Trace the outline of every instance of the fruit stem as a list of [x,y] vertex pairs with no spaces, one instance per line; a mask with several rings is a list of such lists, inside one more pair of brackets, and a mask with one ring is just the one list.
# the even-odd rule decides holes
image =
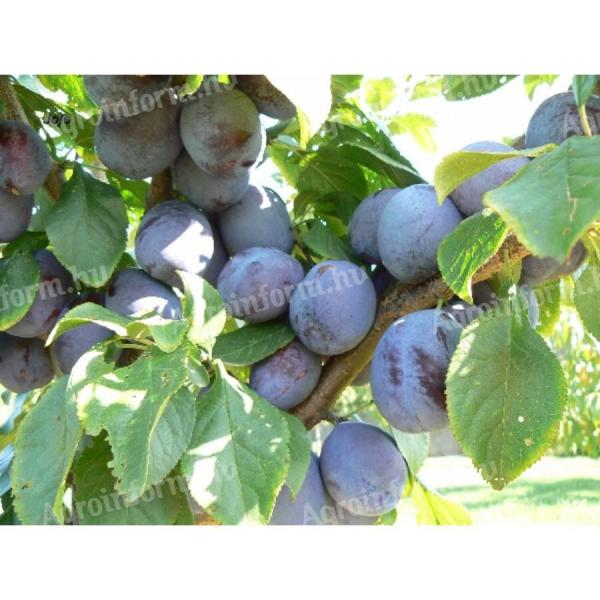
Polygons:
[[585,136],[592,137],[592,134],[588,119],[585,105],[578,107],[579,114],[582,127]]

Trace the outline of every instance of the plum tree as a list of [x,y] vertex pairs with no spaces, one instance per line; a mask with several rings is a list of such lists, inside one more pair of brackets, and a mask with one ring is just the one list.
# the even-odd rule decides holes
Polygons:
[[[468,179],[452,192],[450,196],[453,202],[463,215],[470,216],[483,209],[482,199],[485,193],[498,187],[513,176],[520,169],[530,161],[527,157],[517,157],[498,162]],[[515,149],[505,144],[492,141],[481,141],[467,145],[460,151],[483,152],[511,152]]]
[[218,215],[218,220],[223,241],[230,255],[234,255],[242,250],[253,247],[269,247],[276,248],[284,252],[290,252],[294,243],[292,224],[284,202],[272,189],[250,185],[240,201]]
[[290,344],[274,353],[274,354],[254,365],[251,370],[249,383],[251,388],[274,405],[284,410],[290,410],[305,400],[313,390],[319,379],[321,372],[321,357],[309,351],[297,340],[293,340]]
[[303,483],[296,497],[293,498],[289,488],[284,484],[277,497],[269,525],[369,525],[375,523],[378,518],[354,515],[336,503],[326,489],[321,474],[318,457],[312,452],[308,470]]
[[35,259],[38,265],[40,273],[39,284],[33,302],[25,316],[17,323],[6,330],[11,335],[24,338],[46,338],[57,321],[62,310],[70,299],[74,289],[74,285],[71,275],[58,261],[52,253],[42,248],[35,253]]
[[42,341],[35,339],[23,339],[0,333],[0,384],[6,388],[16,393],[21,393],[45,386],[53,379],[54,373],[50,357]]
[[214,246],[214,250],[213,255],[202,277],[211,284],[216,287],[219,275],[227,262],[229,261],[230,257],[225,248],[221,237],[218,224],[211,220],[210,222],[212,227]]
[[181,137],[184,145],[191,158],[202,168],[213,175],[223,177],[238,177],[245,174],[256,162],[263,149],[264,137],[257,109],[250,98],[239,90],[231,89],[205,95],[185,105],[182,112],[180,124]]
[[138,263],[149,275],[173,287],[181,287],[181,281],[175,270],[179,270],[202,276],[207,269],[214,253],[214,241],[212,228],[206,216],[190,204],[173,200],[158,204],[147,212],[140,223],[135,242],[135,252]]
[[130,117],[110,121],[104,117],[95,130],[95,147],[99,158],[106,166],[121,175],[134,179],[145,179],[169,167],[179,154],[182,148],[182,144],[178,128],[179,106],[164,102],[162,107]]
[[[103,113],[115,118],[133,116],[145,110],[152,109],[161,95],[157,93],[168,88],[171,79],[170,75],[84,75],[83,79],[88,95],[96,104],[102,108]],[[151,100],[146,96],[151,96]]]
[[279,317],[287,311],[291,294],[297,285],[302,281],[304,273],[301,264],[293,257],[275,248],[266,248],[258,247],[245,250],[235,255],[225,266],[220,273],[217,286],[230,314],[238,318],[254,323],[264,322]]
[[152,278],[140,269],[132,268],[127,268],[119,271],[114,275],[106,290],[104,305],[110,310],[127,317],[141,316],[153,312],[166,319],[176,320],[182,318],[181,303],[173,291],[162,283]]
[[112,331],[95,323],[86,323],[66,332],[53,342],[50,348],[55,360],[56,364],[62,373],[69,374],[78,359],[96,344],[105,341],[114,335]]
[[316,353],[325,356],[340,354],[348,351],[358,345],[368,332],[374,321],[377,301],[375,289],[372,282],[363,269],[351,263],[344,261],[328,260],[314,266],[294,292],[290,304],[290,321],[296,335],[307,348]]
[[[525,137],[525,148],[532,148],[551,143],[560,144],[568,138],[574,135],[583,135],[583,132],[576,102],[572,92],[564,92],[552,96],[540,104],[529,121]],[[586,105],[586,111],[591,131],[595,136],[600,132],[600,96],[591,96]]]
[[401,499],[408,473],[404,458],[391,437],[381,429],[370,424],[355,422],[345,422],[336,425],[323,444],[320,459],[321,472],[326,489],[336,502],[350,513],[370,517],[382,515],[394,508]]
[[378,226],[378,247],[383,264],[396,279],[403,283],[419,284],[437,273],[437,250],[441,240],[459,224],[462,218],[461,214],[449,198],[439,205],[437,201],[435,189],[429,184],[416,184],[403,189],[392,198],[384,209]]
[[245,172],[238,176],[221,177],[212,175],[198,167],[186,151],[182,151],[173,166],[173,173],[177,189],[185,195],[189,201],[201,209],[211,213],[222,211],[240,200],[248,188],[249,172]]
[[578,242],[573,248],[568,258],[562,264],[550,257],[544,257],[528,256],[523,261],[520,282],[521,285],[537,286],[552,280],[569,275],[578,269],[583,263],[587,256],[587,251],[582,243]]
[[389,201],[400,189],[384,189],[364,199],[355,210],[349,224],[348,234],[351,246],[354,252],[364,261],[371,264],[379,264],[381,260],[378,247],[377,233],[380,219],[384,209],[387,205]]
[[14,195],[31,195],[43,184],[49,173],[51,165],[50,155],[42,139],[28,124],[22,122],[9,120],[0,120],[0,188]]
[[32,195],[14,196],[0,188],[0,243],[10,242],[14,240],[27,230],[31,220],[34,199]]
[[236,75],[235,79],[237,83],[237,87],[247,95],[255,104],[259,112],[272,118],[282,120],[292,119],[296,114],[296,108],[290,100],[263,75]]
[[458,343],[460,329],[452,317],[443,311],[428,309],[411,313],[393,323],[386,331],[376,347],[371,366],[371,388],[374,401],[381,413],[392,426],[402,431],[416,433],[439,430],[449,425],[446,409],[445,380],[451,356]]

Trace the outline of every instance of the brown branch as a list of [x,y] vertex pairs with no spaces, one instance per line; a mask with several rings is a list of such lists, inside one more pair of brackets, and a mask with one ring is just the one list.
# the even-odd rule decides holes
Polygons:
[[[26,114],[22,107],[17,95],[11,85],[9,75],[0,75],[0,99],[3,104],[2,111],[3,119],[20,121],[29,124]],[[62,169],[54,163],[44,184],[51,197],[56,201],[60,197],[60,193],[64,180]]]
[[[385,331],[395,320],[412,312],[436,306],[438,300],[448,300],[455,295],[440,276],[429,280],[423,284],[412,286],[397,284],[392,287],[380,303],[374,325],[363,341],[355,348],[347,353],[333,358],[326,364],[316,388],[308,399],[292,411],[310,429],[324,419],[342,392],[367,365],[371,359],[376,346]],[[488,279],[504,268],[506,256],[510,264],[526,256],[528,252],[512,235],[505,242],[497,254],[478,270],[473,279],[473,284]]]
[[160,203],[173,198],[173,187],[172,174],[170,168],[168,168],[163,171],[153,176],[151,182],[150,189],[146,201],[146,210],[150,210],[154,206]]

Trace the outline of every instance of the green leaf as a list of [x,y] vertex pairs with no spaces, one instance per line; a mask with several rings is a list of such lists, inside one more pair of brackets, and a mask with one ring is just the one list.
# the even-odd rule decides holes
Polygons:
[[0,260],[0,331],[6,330],[23,318],[33,303],[37,292],[40,279],[39,267],[32,253],[25,251],[18,251]]
[[462,299],[469,303],[473,303],[471,285],[472,277],[480,267],[484,264],[498,251],[508,232],[508,228],[498,215],[488,210],[484,210],[464,220],[443,240],[438,249],[437,257],[440,271],[449,287]]
[[364,91],[366,102],[374,111],[378,112],[383,110],[389,106],[394,99],[396,94],[396,85],[393,79],[387,77],[382,79],[370,79],[364,83]]
[[172,352],[178,348],[183,342],[190,325],[187,318],[176,320],[162,318],[158,314],[153,316],[139,320],[135,322],[147,326],[151,335],[159,349],[165,352]]
[[84,450],[74,468],[74,499],[73,506],[77,521],[81,525],[169,525],[174,523],[180,510],[181,502],[181,482],[175,478],[167,480],[163,485],[150,488],[140,499],[131,504],[122,496],[117,493],[116,482],[109,468],[112,457],[110,446],[103,438],[95,438],[90,446]]
[[311,445],[306,428],[300,420],[294,416],[283,411],[281,414],[286,418],[290,436],[289,441],[290,462],[286,482],[293,498],[295,498],[300,491],[309,467],[311,459]]
[[498,89],[516,77],[516,75],[444,75],[442,82],[442,92],[446,99],[451,101],[464,100],[484,95],[492,92]]
[[251,365],[271,355],[294,340],[294,334],[288,323],[272,321],[259,324],[250,324],[231,332],[220,335],[217,339],[213,349],[213,358],[222,360],[226,364],[237,366]]
[[597,81],[597,75],[577,75],[573,77],[572,88],[576,103],[579,108],[583,107],[588,101],[592,95]]
[[589,263],[575,284],[574,295],[574,300],[577,311],[586,330],[600,342],[600,262],[596,257],[592,257]]
[[561,309],[561,280],[556,280],[545,284],[535,289],[535,293],[539,310],[539,323],[536,330],[540,335],[549,336],[552,332],[560,317]]
[[485,194],[483,203],[496,211],[525,246],[536,256],[555,258],[559,263],[564,261],[577,241],[600,216],[600,136],[590,137],[575,136],[568,139],[555,150],[536,159],[522,169],[511,179],[502,186]]
[[318,255],[325,259],[348,260],[353,260],[352,254],[350,249],[331,229],[325,222],[315,219],[310,222],[308,231],[301,236],[301,240],[307,247]]
[[35,405],[20,424],[15,443],[15,456],[12,473],[12,485],[15,496],[14,504],[17,513],[23,524],[37,524],[64,523],[62,504],[66,478],[82,435],[82,428],[77,417],[76,406],[71,396],[66,393],[67,377],[62,377],[53,383],[42,395]]
[[425,487],[421,482],[417,480],[412,489],[412,499],[417,511],[417,523],[424,525],[472,525],[472,520],[470,515],[465,507],[458,503],[450,500],[436,492]]
[[330,110],[332,101],[330,76],[322,76],[314,77],[312,81],[308,82],[291,74],[285,75],[280,73],[275,75],[267,75],[268,80],[289,99],[296,107],[300,129],[300,145],[304,148],[312,137],[326,120]]
[[177,272],[184,285],[183,309],[184,317],[190,321],[190,325],[186,335],[193,343],[201,345],[212,342],[221,332],[225,325],[227,317],[224,305],[220,295],[210,284],[200,277],[181,271]]
[[320,149],[318,153],[314,154],[306,161],[299,174],[297,185],[299,191],[309,191],[313,190],[324,194],[330,192],[346,192],[360,198],[366,197],[368,191],[366,182],[363,172],[356,163],[344,157],[336,147],[326,146]]
[[559,362],[542,339],[530,326],[527,315],[512,309],[501,313],[494,311],[475,321],[463,331],[459,345],[452,358],[447,377],[447,403],[451,428],[462,448],[494,489],[502,489],[538,460],[554,441],[566,400],[566,386]]
[[190,441],[194,419],[194,400],[189,391],[182,387],[188,376],[186,347],[180,347],[173,353],[164,353],[154,347],[138,358],[131,366],[118,369],[106,362],[100,352],[90,351],[79,360],[72,371],[69,383],[70,391],[77,397],[78,413],[89,435],[98,435],[103,429],[107,432],[114,456],[112,470],[118,481],[119,492],[132,502],[140,497],[148,487],[161,481],[176,464]]
[[415,113],[406,113],[406,114],[395,116],[388,122],[388,126],[392,135],[398,135],[407,134],[411,135],[420,147],[427,152],[434,153],[437,149],[431,130],[437,126],[435,120],[426,115]]
[[92,287],[100,287],[109,280],[126,246],[128,221],[124,204],[120,195],[114,188],[91,177],[81,167],[76,166],[72,177],[63,187],[60,199],[48,220],[47,233],[55,254],[77,279]]
[[331,75],[331,89],[334,102],[341,101],[349,94],[360,88],[363,77],[362,75]]
[[258,396],[249,388],[228,375],[221,363],[217,362],[216,380],[209,392],[202,396],[198,411],[198,416],[190,448],[182,459],[182,471],[188,478],[189,489],[197,503],[224,524],[236,524],[246,521],[267,523],[270,517],[276,496],[287,475],[289,456],[288,446],[289,434],[286,420],[283,413]]
[[524,86],[529,99],[531,101],[537,88],[542,84],[551,85],[555,82],[559,75],[525,75],[523,79]]
[[42,82],[43,85],[51,91],[62,91],[67,95],[70,105],[74,108],[88,112],[95,110],[95,106],[88,97],[83,81],[82,75],[38,75],[38,79]]
[[423,465],[429,453],[430,443],[430,435],[428,432],[422,433],[406,433],[392,428],[393,436],[399,449],[404,457],[413,476],[417,474]]
[[55,202],[54,200],[45,187],[39,187],[34,194],[34,204],[35,210],[30,222],[29,231],[40,232],[45,232],[48,219],[54,208]]
[[496,163],[507,159],[521,156],[534,157],[540,156],[551,151],[555,146],[550,144],[539,148],[508,152],[483,152],[461,151],[446,155],[434,171],[434,185],[437,193],[437,197],[440,204],[457,188],[465,181]]
[[[400,188],[419,183],[425,182],[414,169],[413,167],[384,152],[370,142],[366,143],[362,142],[345,142],[340,149],[341,154],[346,158],[352,161],[363,165],[375,172],[389,179],[392,185]],[[365,196],[360,196],[361,201]]]
[[53,329],[47,339],[45,344],[48,346],[59,337],[68,331],[81,325],[89,323],[94,323],[111,330],[120,336],[124,337],[128,335],[129,328],[133,322],[131,319],[117,314],[102,306],[91,302],[86,302],[68,311],[63,316]]

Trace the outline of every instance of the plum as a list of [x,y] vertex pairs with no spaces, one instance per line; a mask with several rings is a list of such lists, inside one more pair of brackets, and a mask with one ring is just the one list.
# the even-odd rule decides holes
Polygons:
[[0,120],[0,188],[13,195],[31,195],[44,183],[50,171],[51,165],[50,155],[41,137],[27,124],[22,122],[9,120]]
[[446,198],[440,206],[437,201],[435,189],[429,184],[416,184],[403,189],[392,198],[384,209],[378,226],[378,247],[383,264],[396,279],[403,283],[418,284],[437,274],[437,249],[443,238],[453,230],[462,220],[462,216],[450,199]]
[[33,195],[28,195],[16,196],[0,189],[0,243],[5,243],[13,241],[26,231],[29,226],[32,216],[34,200]]
[[276,248],[284,252],[290,252],[294,243],[292,224],[284,202],[274,191],[269,188],[250,186],[240,201],[218,215],[218,220],[223,241],[230,255],[234,255],[242,250],[253,247],[269,247]]
[[235,79],[237,83],[237,87],[249,97],[254,103],[259,112],[274,119],[285,120],[293,118],[296,114],[296,108],[290,100],[263,75],[236,75]]
[[7,330],[9,334],[24,338],[46,338],[57,321],[62,310],[69,301],[74,290],[74,284],[70,273],[61,265],[53,254],[47,250],[43,249],[35,252],[35,257],[40,273],[40,278],[33,302],[25,316],[17,323]]
[[250,98],[236,88],[203,96],[185,105],[181,114],[180,131],[185,148],[196,164],[209,173],[219,177],[241,176],[254,166],[262,151],[264,142],[264,135],[257,110]]
[[534,287],[555,279],[569,275],[578,269],[583,263],[587,256],[587,251],[581,242],[577,242],[571,251],[569,256],[562,264],[550,257],[544,257],[528,256],[523,260],[521,273],[520,284],[528,285]]
[[327,490],[337,504],[352,514],[360,516],[371,517],[382,515],[394,508],[402,497],[408,474],[404,458],[391,437],[381,429],[369,424],[357,422],[344,422],[335,426],[323,444],[320,459],[321,474]]
[[178,156],[182,148],[182,144],[178,129],[179,105],[163,104],[163,107],[127,118],[111,121],[103,118],[95,130],[95,145],[98,156],[104,165],[122,176],[134,179],[145,179],[167,168]]
[[[528,157],[517,157],[498,162],[468,179],[453,191],[450,195],[453,202],[463,215],[470,216],[483,209],[482,199],[485,193],[498,187],[513,176],[519,170],[529,162]],[[466,146],[460,151],[481,152],[513,152],[514,148],[504,144],[491,141],[479,141]]]
[[336,503],[326,489],[324,485],[317,456],[313,452],[305,480],[294,500],[288,487],[284,485],[278,495],[270,521],[268,525],[369,525],[376,522],[377,518],[354,515]]
[[275,248],[264,248],[258,247],[245,250],[235,255],[225,266],[219,275],[217,287],[227,307],[229,314],[252,323],[264,322],[279,317],[287,311],[291,294],[297,285],[302,281],[304,273],[301,264],[293,257]]
[[50,348],[58,367],[62,373],[69,374],[79,358],[95,345],[108,339],[114,335],[112,331],[95,323],[87,323],[79,326],[66,332],[53,342]]
[[277,497],[269,525],[321,525],[328,524],[328,516],[331,512],[331,503],[321,477],[318,458],[313,454],[304,482],[294,500],[289,489],[285,484]]
[[[551,143],[560,144],[568,138],[574,135],[583,135],[578,109],[572,92],[564,92],[552,96],[540,104],[529,121],[525,137],[525,148],[532,148]],[[600,132],[600,96],[591,96],[586,105],[586,112],[591,130],[595,136]]]
[[[84,75],[83,80],[89,97],[102,109],[103,113],[116,118],[134,116],[145,110],[153,109],[160,92],[167,89],[172,77],[168,75]],[[152,96],[152,101],[146,96]]]
[[201,209],[211,213],[219,212],[238,202],[246,192],[249,182],[249,173],[245,172],[238,176],[222,177],[211,175],[196,165],[187,152],[183,151],[177,159],[173,166],[173,171],[176,188],[186,196],[189,201]]
[[399,189],[384,189],[364,199],[355,210],[349,225],[348,233],[351,246],[356,255],[364,261],[371,264],[379,264],[381,260],[378,247],[377,233],[380,219],[384,209],[393,196],[401,190]]
[[442,307],[443,310],[451,315],[457,323],[457,327],[464,328],[484,313],[484,310],[477,306],[455,298]]
[[105,305],[109,310],[127,317],[141,316],[153,312],[166,319],[174,320],[181,319],[182,314],[180,301],[171,289],[148,275],[140,269],[134,268],[126,268],[117,272],[108,286],[105,297]]
[[341,354],[354,348],[366,335],[374,322],[377,302],[375,289],[372,282],[364,270],[349,262],[329,260],[314,266],[294,292],[290,304],[290,318],[292,327],[298,338],[309,350],[324,356]]
[[206,216],[190,204],[175,200],[159,203],[147,212],[140,223],[135,242],[135,252],[138,263],[151,276],[173,287],[181,287],[182,283],[175,270],[179,270],[201,276],[205,273],[214,254],[214,242],[212,228]]
[[321,358],[307,349],[298,340],[293,340],[290,344],[274,353],[274,354],[254,365],[251,370],[249,384],[258,394],[279,408],[285,410],[290,410],[305,400],[315,388],[321,373]]
[[448,427],[448,418],[446,409],[445,380],[451,356],[458,344],[460,329],[452,317],[445,312],[428,309],[411,313],[393,323],[386,331],[376,347],[371,366],[371,388],[375,404],[388,422],[397,429],[411,433],[434,431]]
[[53,379],[54,374],[50,357],[41,340],[33,339],[23,339],[0,333],[0,384],[7,389],[17,393],[21,393],[45,386]]
[[211,221],[211,225],[213,233],[214,247],[214,252],[209,264],[204,273],[203,278],[216,288],[219,275],[227,262],[229,261],[230,257],[225,248],[220,233],[218,225],[215,222]]

